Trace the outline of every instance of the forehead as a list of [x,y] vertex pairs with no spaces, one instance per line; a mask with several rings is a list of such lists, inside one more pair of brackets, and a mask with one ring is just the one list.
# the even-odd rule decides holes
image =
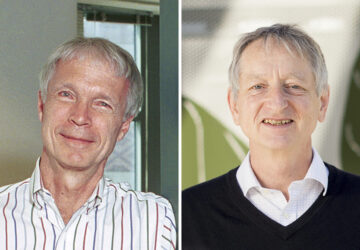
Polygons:
[[267,70],[281,69],[281,72],[290,72],[296,74],[300,74],[308,73],[312,74],[312,70],[311,63],[305,58],[301,52],[298,52],[293,45],[284,42],[277,39],[271,38],[266,39],[268,40],[260,39],[256,40],[250,43],[243,51],[239,61],[239,71],[240,75],[246,71],[257,72],[257,71],[261,72]]
[[88,90],[105,90],[112,95],[116,93],[121,93],[120,97],[126,92],[129,86],[129,81],[124,77],[119,76],[108,61],[91,56],[77,56],[70,59],[61,60],[56,63],[56,67],[53,75],[49,83],[49,89],[55,86],[61,86],[65,84],[68,86],[72,86],[78,88],[82,87]]
[[77,77],[78,78],[82,78],[85,80],[90,80],[96,78],[100,81],[102,77],[104,81],[111,78],[114,80],[120,78],[112,65],[108,61],[103,58],[89,54],[76,54],[78,55],[69,56],[62,59],[56,62],[52,77],[50,79],[50,83],[56,78],[69,78],[69,79]]
[[98,52],[90,50],[88,51],[78,51],[64,57],[57,61],[55,71],[60,65],[62,66],[72,64],[72,66],[77,66],[72,63],[78,64],[83,66],[85,65],[89,67],[94,67],[94,68],[98,67],[105,68],[109,71],[114,71],[114,75],[115,73],[115,69],[113,65],[111,64],[107,58],[101,55]]
[[255,54],[261,54],[267,56],[269,56],[275,53],[276,54],[280,53],[291,57],[295,59],[305,60],[304,53],[298,48],[294,45],[289,42],[275,38],[269,37],[265,39],[261,38],[251,42],[243,49],[242,54],[240,58],[240,63],[244,57]]

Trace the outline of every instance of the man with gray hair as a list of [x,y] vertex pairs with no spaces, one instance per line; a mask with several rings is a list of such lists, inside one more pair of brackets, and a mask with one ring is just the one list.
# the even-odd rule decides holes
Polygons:
[[132,190],[127,184],[113,182],[103,176],[105,164],[116,143],[125,136],[133,119],[137,114],[142,103],[143,86],[140,74],[131,56],[121,48],[105,39],[97,38],[76,38],[61,45],[49,58],[40,75],[40,90],[38,94],[38,115],[42,125],[41,129],[43,145],[43,149],[31,178],[19,183],[0,188],[0,206],[2,213],[0,217],[0,249],[175,249],[176,233],[174,216],[170,203],[165,199],[151,193],[144,193]]
[[295,26],[276,24],[244,35],[235,45],[233,59],[229,70],[230,86],[228,92],[228,103],[235,124],[240,126],[249,140],[249,152],[241,165],[222,176],[183,191],[182,206],[182,245],[184,250],[189,249],[360,249],[360,210],[354,207],[360,205],[360,178],[342,171],[323,161],[311,144],[311,136],[318,122],[324,121],[329,101],[329,87],[327,81],[327,71],[324,58],[320,48],[316,42],[304,32]]

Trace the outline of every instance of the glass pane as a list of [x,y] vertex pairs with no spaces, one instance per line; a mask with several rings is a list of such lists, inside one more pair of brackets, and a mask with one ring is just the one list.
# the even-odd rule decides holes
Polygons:
[[[139,158],[140,152],[136,152],[141,148],[136,145],[140,139],[139,129],[137,129],[138,124],[132,122],[129,130],[126,136],[121,141],[117,143],[113,152],[109,158],[106,166],[104,175],[116,182],[128,182],[135,190],[140,190],[141,186],[140,176],[141,178],[141,167]],[[91,21],[84,20],[84,37],[100,37],[105,38],[113,42],[129,52],[134,58],[140,69],[139,60],[139,51],[137,51],[137,43],[139,39],[137,30],[135,24],[127,24]]]
[[135,25],[133,24],[109,23],[111,22],[88,21],[84,20],[84,37],[100,37],[105,38],[113,42],[121,47],[130,53],[135,58],[135,50],[136,46],[135,41],[136,34],[135,33]]

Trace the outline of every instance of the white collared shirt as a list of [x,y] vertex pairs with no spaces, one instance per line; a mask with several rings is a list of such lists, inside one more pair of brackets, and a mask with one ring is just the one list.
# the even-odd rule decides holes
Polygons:
[[249,152],[241,165],[238,169],[236,174],[237,180],[245,197],[259,210],[267,216],[281,225],[286,226],[290,224],[296,220],[307,211],[316,200],[321,193],[325,196],[328,185],[328,178],[329,172],[324,163],[315,149],[313,149],[313,158],[310,166],[304,179],[292,182],[288,188],[289,194],[289,200],[288,202],[281,191],[262,187],[256,177],[250,165],[250,154]]
[[165,199],[152,193],[145,193],[131,190],[129,185],[114,183],[106,178],[102,178],[88,200],[80,209],[75,212],[69,222],[65,225],[52,196],[42,185],[38,160],[31,178],[19,183],[0,188],[0,249],[40,249],[53,250],[84,249],[88,250],[117,249],[175,249],[176,239],[176,232],[174,216],[170,203]]

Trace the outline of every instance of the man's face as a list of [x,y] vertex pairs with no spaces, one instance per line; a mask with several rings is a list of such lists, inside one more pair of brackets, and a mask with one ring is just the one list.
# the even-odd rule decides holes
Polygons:
[[61,61],[57,63],[56,70],[49,84],[46,101],[44,103],[39,92],[38,109],[39,118],[42,124],[43,153],[42,158],[46,157],[49,162],[80,170],[105,165],[107,158],[111,153],[117,141],[122,139],[128,130],[131,119],[123,122],[123,117],[126,105],[126,98],[128,90],[128,81],[124,78],[117,77],[107,62],[89,57],[79,59],[75,58],[67,61]]
[[281,45],[269,38],[265,49],[263,40],[257,40],[253,42],[244,50],[240,60],[240,66],[239,89],[236,97],[232,96],[230,89],[228,96],[229,104],[233,117],[235,123],[240,126],[249,139],[250,148],[259,147],[271,149],[295,149],[302,146],[311,147],[311,135],[315,128],[318,121],[324,120],[329,98],[329,91],[327,90],[317,96],[314,78],[310,63],[304,58],[299,57],[296,53],[292,55]]

